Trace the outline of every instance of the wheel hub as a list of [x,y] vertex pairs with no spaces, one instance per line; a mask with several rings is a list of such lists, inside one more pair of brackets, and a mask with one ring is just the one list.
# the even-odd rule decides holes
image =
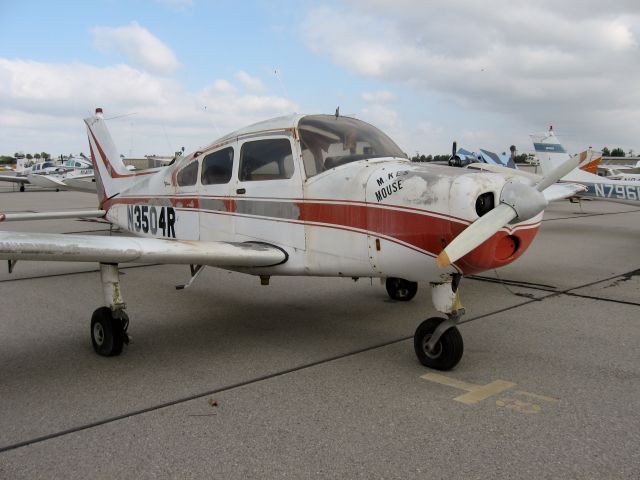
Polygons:
[[439,358],[442,352],[442,345],[439,340],[430,352],[427,345],[431,335],[426,335],[423,340],[422,346],[424,352],[426,356],[432,359],[436,359]]
[[94,327],[93,328],[93,336],[95,341],[97,345],[101,346],[104,342],[105,336],[105,334],[103,326],[99,323],[95,323]]

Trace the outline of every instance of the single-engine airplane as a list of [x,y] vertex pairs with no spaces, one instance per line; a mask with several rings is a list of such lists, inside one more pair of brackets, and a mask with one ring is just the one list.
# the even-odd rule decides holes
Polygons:
[[61,164],[57,164],[51,161],[39,162],[34,164],[29,167],[24,167],[21,162],[18,163],[15,170],[12,174],[0,174],[0,181],[16,183],[20,184],[20,191],[23,192],[27,184],[45,188],[54,188],[57,190],[74,190],[90,192],[96,192],[93,166],[91,162],[83,158],[70,158]]
[[337,115],[291,115],[259,123],[232,133],[164,168],[138,172],[126,170],[105,124],[101,108],[85,120],[96,177],[100,210],[57,214],[0,214],[5,221],[33,218],[102,217],[138,238],[0,232],[0,258],[9,260],[10,271],[18,260],[56,260],[100,263],[105,305],[95,310],[91,319],[91,340],[98,355],[119,355],[128,339],[129,322],[119,282],[119,262],[147,262],[191,265],[190,285],[206,265],[257,275],[265,285],[273,275],[295,275],[384,278],[388,295],[397,300],[410,300],[416,293],[418,281],[431,281],[433,305],[447,317],[432,317],[419,324],[414,336],[415,352],[422,365],[441,370],[453,369],[463,355],[463,340],[456,325],[464,312],[458,296],[461,276],[509,264],[522,255],[536,236],[552,185],[578,164],[574,157],[536,183],[510,169],[504,174],[410,162],[400,148],[380,130],[362,121]]

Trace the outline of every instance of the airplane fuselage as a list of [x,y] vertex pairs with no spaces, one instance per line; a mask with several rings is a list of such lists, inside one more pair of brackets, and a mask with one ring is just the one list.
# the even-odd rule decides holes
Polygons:
[[[236,137],[186,157],[179,163],[149,174],[138,175],[130,187],[103,203],[109,220],[136,235],[188,240],[241,242],[258,241],[276,245],[286,250],[289,259],[284,264],[247,272],[264,275],[304,275],[358,277],[401,277],[412,281],[435,280],[444,272],[469,274],[507,264],[519,257],[530,244],[540,224],[541,215],[523,223],[505,227],[488,241],[444,271],[436,267],[434,257],[458,234],[479,217],[475,204],[480,194],[490,195],[496,204],[506,180],[503,175],[471,172],[447,166],[416,164],[402,158],[375,158],[359,160],[337,166],[306,178],[300,147],[292,130],[282,130],[256,140],[256,136]],[[293,154],[291,171],[286,174],[289,178],[275,178],[269,173],[259,180],[242,177],[238,160],[241,155],[235,154],[231,173],[224,183],[205,183],[204,179],[207,157],[221,151],[243,152],[244,143],[273,139],[290,141]],[[181,175],[194,163],[194,178],[186,180]]]

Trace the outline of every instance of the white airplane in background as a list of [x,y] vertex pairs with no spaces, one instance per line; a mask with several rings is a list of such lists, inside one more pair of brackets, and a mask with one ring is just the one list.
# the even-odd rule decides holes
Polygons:
[[119,282],[118,263],[143,262],[192,265],[189,286],[207,265],[259,276],[263,286],[273,276],[383,277],[390,297],[408,301],[416,294],[418,280],[431,282],[434,306],[448,318],[434,317],[421,322],[414,335],[415,352],[422,365],[442,370],[452,369],[463,355],[463,340],[456,325],[463,314],[458,288],[462,276],[510,264],[522,255],[538,232],[543,212],[556,181],[578,165],[574,157],[536,183],[510,169],[505,173],[491,173],[412,162],[388,136],[366,122],[337,115],[294,115],[273,119],[236,131],[160,170],[132,172],[125,168],[105,124],[101,108],[93,117],[85,119],[96,177],[100,211],[0,215],[0,221],[49,218],[102,217],[139,238],[33,233],[0,231],[0,258],[9,260],[10,272],[18,260],[99,262],[105,305],[95,310],[91,320],[91,340],[96,353],[106,356],[119,355],[128,339],[129,322]]
[[74,157],[66,160],[61,164],[57,164],[52,161],[47,161],[35,163],[29,167],[25,167],[22,159],[18,160],[15,171],[10,174],[0,174],[0,181],[19,183],[21,192],[25,191],[25,185],[29,184],[36,186],[47,188],[54,188],[57,190],[77,190],[91,192],[96,192],[93,165],[89,160],[78,157]]
[[[585,187],[585,191],[578,194],[579,198],[604,200],[633,205],[640,205],[640,181],[634,178],[624,179],[618,179],[600,176],[596,174],[598,163],[601,157],[601,152],[586,151],[581,154],[582,160],[590,163],[596,167],[591,170],[580,168],[575,169],[561,179],[561,182],[569,182],[575,184],[580,184]],[[569,155],[559,142],[551,127],[548,133],[531,135],[536,156],[539,160],[543,175],[547,174],[567,159]]]

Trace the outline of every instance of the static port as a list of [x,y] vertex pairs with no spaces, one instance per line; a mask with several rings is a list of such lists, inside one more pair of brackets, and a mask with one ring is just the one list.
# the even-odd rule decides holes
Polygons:
[[494,203],[494,196],[493,192],[487,192],[482,194],[477,198],[475,206],[476,212],[479,217],[483,216],[485,214],[494,208],[495,204]]
[[520,243],[519,239],[515,236],[511,235],[507,235],[500,239],[496,247],[495,254],[495,258],[502,261],[508,259],[514,255],[518,250]]

